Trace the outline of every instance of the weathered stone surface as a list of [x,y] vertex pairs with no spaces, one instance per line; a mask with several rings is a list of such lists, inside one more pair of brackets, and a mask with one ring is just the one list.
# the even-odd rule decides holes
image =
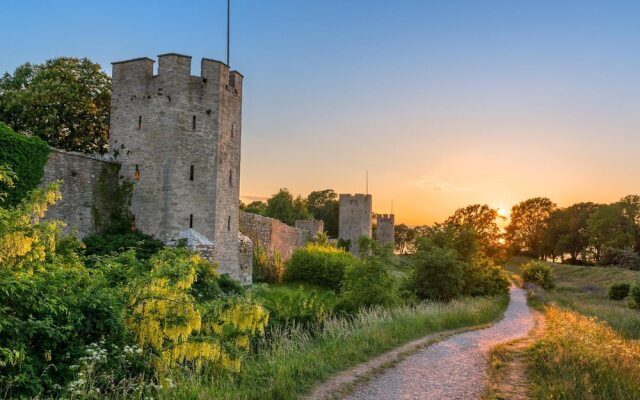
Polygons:
[[376,214],[376,222],[377,226],[376,233],[376,241],[383,245],[394,245],[395,219],[395,214]]
[[159,55],[158,75],[153,75],[153,59],[143,58],[113,64],[110,139],[110,150],[115,159],[122,164],[121,175],[134,181],[131,209],[136,219],[136,225],[141,231],[153,235],[166,242],[184,229],[193,228],[214,242],[215,259],[225,271],[239,269],[238,218],[240,160],[242,75],[218,61],[203,59],[201,63],[201,76],[191,76],[191,57],[175,54]]
[[315,239],[320,234],[324,232],[324,222],[321,220],[308,219],[310,220],[295,220],[295,227],[298,231],[299,236],[298,241],[300,245],[301,245]]
[[60,180],[64,181],[61,187],[62,200],[50,208],[45,218],[65,221],[66,225],[62,231],[66,233],[76,231],[79,237],[83,237],[96,231],[94,216],[94,206],[105,212],[109,205],[97,198],[96,194],[99,185],[103,185],[106,190],[117,185],[117,175],[109,173],[111,169],[115,171],[117,166],[103,158],[90,156],[73,152],[67,152],[55,149],[51,149],[48,160],[44,168],[43,185]]
[[339,194],[339,237],[344,240],[351,240],[351,252],[357,255],[357,241],[360,237],[365,236],[371,238],[372,234],[372,226],[371,222],[372,216],[372,196],[368,194]]
[[254,244],[259,243],[265,246],[271,253],[278,252],[284,261],[288,260],[296,248],[301,246],[303,243],[299,241],[302,235],[299,230],[283,223],[275,219],[251,213],[240,211],[240,231],[252,240]]

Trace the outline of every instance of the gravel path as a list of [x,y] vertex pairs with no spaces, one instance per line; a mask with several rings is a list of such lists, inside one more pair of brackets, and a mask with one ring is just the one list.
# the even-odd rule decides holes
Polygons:
[[347,399],[357,400],[364,399],[427,399],[431,400],[444,399],[458,399],[462,400],[477,399],[483,394],[487,364],[487,356],[490,349],[497,344],[525,336],[534,326],[534,318],[527,305],[525,291],[516,287],[511,287],[511,300],[502,320],[489,328],[461,333],[423,349],[356,389]]

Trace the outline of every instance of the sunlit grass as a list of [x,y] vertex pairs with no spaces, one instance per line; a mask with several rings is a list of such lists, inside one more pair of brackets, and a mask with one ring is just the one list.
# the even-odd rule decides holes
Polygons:
[[223,373],[219,372],[206,374],[191,375],[183,379],[174,389],[161,393],[166,398],[274,399],[293,399],[310,391],[313,386],[334,374],[429,333],[490,322],[502,314],[508,303],[508,296],[501,297],[465,299],[448,303],[425,302],[415,306],[404,306],[392,309],[378,308],[363,311],[350,318],[333,318],[328,320],[319,332],[310,332],[300,329],[274,331],[270,339],[259,344],[257,352],[243,362],[243,369],[239,374]]
[[602,321],[555,307],[549,307],[545,310],[546,322],[546,329],[542,338],[536,342],[529,351],[530,359],[529,371],[533,387],[533,398],[556,399],[613,399],[620,400],[640,398],[640,341],[625,339]]

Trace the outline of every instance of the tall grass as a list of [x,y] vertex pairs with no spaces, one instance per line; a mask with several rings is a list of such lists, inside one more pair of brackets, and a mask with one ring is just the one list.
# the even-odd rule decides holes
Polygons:
[[329,318],[318,332],[312,333],[302,329],[281,329],[274,331],[270,337],[259,343],[257,352],[244,361],[242,371],[238,374],[210,371],[203,374],[187,376],[180,381],[175,388],[162,392],[160,397],[169,398],[272,399],[294,399],[310,391],[313,385],[326,379],[334,374],[429,333],[450,329],[486,323],[499,317],[508,303],[508,296],[466,299],[446,303],[425,302],[414,306],[404,306],[391,309],[373,308],[359,312],[352,318]]
[[574,399],[628,400],[640,398],[640,342],[623,338],[606,324],[594,318],[586,317],[575,312],[565,310],[555,307],[549,307],[545,309],[546,321],[546,329],[542,338],[536,342],[529,351],[531,360],[529,371],[533,385],[533,398],[558,399]]

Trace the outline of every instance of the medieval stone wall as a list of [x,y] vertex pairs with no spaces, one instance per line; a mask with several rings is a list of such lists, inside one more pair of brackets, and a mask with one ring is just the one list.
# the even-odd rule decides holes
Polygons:
[[339,194],[339,237],[344,240],[349,240],[351,243],[351,252],[357,254],[357,240],[363,236],[372,237],[372,226],[371,222],[372,216],[372,196],[368,194]]
[[319,234],[324,232],[324,222],[321,220],[308,219],[310,220],[295,220],[295,227],[298,231],[299,235],[299,243],[302,244],[310,241],[316,238]]
[[104,214],[108,211],[109,205],[104,199],[100,199],[98,193],[102,190],[108,199],[108,189],[117,186],[117,165],[103,159],[82,154],[51,149],[48,160],[44,168],[43,184],[61,180],[63,181],[61,188],[62,200],[50,208],[45,218],[65,221],[66,227],[62,231],[66,233],[76,231],[80,238],[97,231],[94,219],[94,208]]
[[238,254],[237,258],[239,262],[238,268],[231,268],[218,262],[218,256],[219,252],[216,248],[216,244],[206,245],[198,245],[194,246],[193,250],[197,251],[202,257],[210,261],[218,264],[218,273],[222,274],[226,274],[246,285],[252,284],[253,243],[247,236],[239,234],[237,239],[238,241]]
[[376,217],[377,228],[376,229],[376,241],[381,244],[386,245],[390,244],[394,246],[394,236],[395,218],[394,214],[377,214]]
[[288,260],[296,248],[303,244],[299,241],[300,235],[299,230],[272,218],[266,217],[256,214],[240,211],[240,231],[252,240],[255,246],[258,242],[263,245],[271,252],[278,252],[284,261]]

